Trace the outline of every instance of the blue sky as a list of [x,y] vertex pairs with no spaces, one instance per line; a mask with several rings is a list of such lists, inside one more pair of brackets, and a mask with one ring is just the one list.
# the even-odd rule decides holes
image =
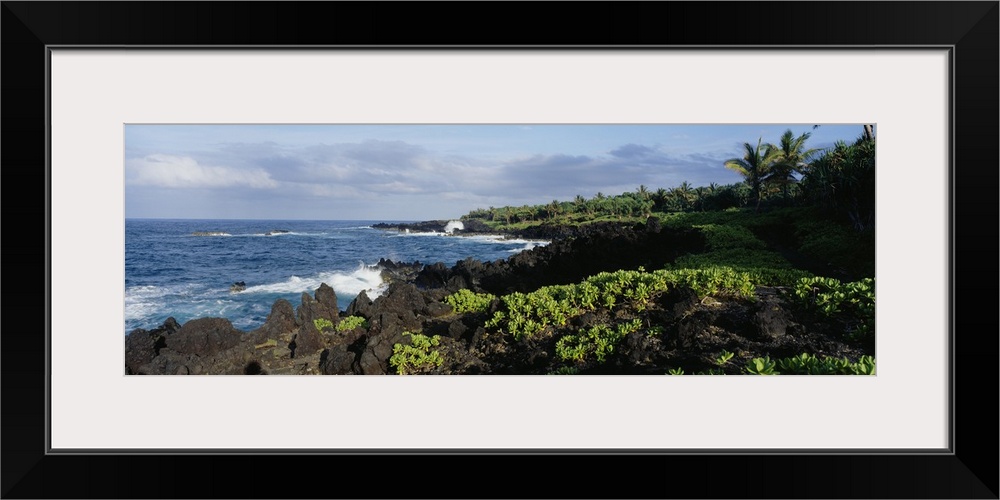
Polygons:
[[644,185],[651,189],[675,187],[685,180],[695,186],[742,182],[742,177],[722,166],[726,159],[742,156],[743,142],[776,142],[787,128],[797,135],[810,132],[807,148],[826,148],[839,140],[852,141],[862,134],[862,125],[728,125],[527,125],[125,125],[125,216],[129,218],[372,220],[425,220],[454,218],[481,207],[546,203],[554,199],[569,200],[579,194],[589,198],[598,192],[617,195]]

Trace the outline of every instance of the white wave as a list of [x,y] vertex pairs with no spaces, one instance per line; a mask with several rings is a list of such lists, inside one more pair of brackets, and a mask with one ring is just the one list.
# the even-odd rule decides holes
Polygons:
[[545,246],[550,242],[544,241],[527,241],[522,247],[508,250],[508,252],[513,253],[518,253],[524,251],[530,250],[534,248],[539,247]]
[[313,233],[289,231],[287,232],[274,232],[264,233],[263,236],[275,237],[280,236],[325,236],[329,234],[324,232]]
[[136,286],[125,289],[125,320],[135,320],[144,318],[150,316],[155,313],[161,303],[160,299],[167,293],[165,288],[154,286]]
[[448,233],[438,232],[411,232],[396,234],[390,237],[451,237],[456,238],[456,241],[472,241],[486,243],[505,245],[521,245],[522,247],[512,251],[519,251],[536,247],[548,245],[551,242],[547,240],[532,240],[516,238],[508,238],[502,235],[479,234],[473,235],[453,235]]
[[543,246],[549,244],[550,242],[546,240],[532,240],[516,238],[508,238],[502,235],[487,235],[481,235],[459,236],[461,238],[490,243],[501,244],[512,244],[523,245],[532,244],[535,246]]
[[167,287],[144,285],[126,288],[124,300],[125,304],[125,317],[126,321],[139,320],[154,316],[162,309],[164,302],[173,296],[188,295],[192,291],[192,286],[172,287]]
[[447,223],[443,231],[450,234],[457,230],[464,230],[464,224],[460,221],[456,220],[452,220]]
[[200,237],[228,237],[233,235],[226,232],[216,231],[197,231],[189,235],[191,236]]
[[324,236],[329,233],[310,233],[296,232],[290,231],[281,233],[275,232],[253,233],[244,233],[232,235],[230,236],[243,237],[266,237],[289,236]]
[[324,282],[331,286],[334,290],[344,295],[356,295],[363,291],[372,299],[380,295],[388,285],[382,281],[381,269],[374,267],[369,267],[362,264],[353,272],[348,274],[342,273],[330,273],[322,276]]
[[[294,275],[282,282],[261,285],[249,286],[243,290],[243,294],[254,293],[294,293],[306,291],[312,281]],[[319,283],[315,284],[318,288]]]
[[465,239],[472,241],[476,241],[490,243],[507,243],[512,241],[506,240],[502,236],[498,235],[470,235],[466,236],[464,235],[462,236],[457,236],[457,237]]
[[368,267],[362,263],[358,268],[351,272],[335,271],[319,273],[313,276],[307,277],[292,276],[285,281],[263,285],[249,286],[241,293],[272,293],[285,294],[306,292],[311,294],[323,283],[330,285],[338,295],[347,296],[356,295],[365,290],[371,299],[381,294],[386,286],[383,282],[380,269]]
[[448,234],[441,232],[436,232],[432,231],[428,232],[412,232],[408,229],[404,232],[392,235],[391,237],[441,237],[448,236]]
[[240,308],[243,303],[233,300],[209,298],[192,300],[183,306],[184,312],[196,318],[209,317],[228,317],[228,312]]
[[327,236],[331,233],[325,232],[297,232],[293,231],[283,232],[271,232],[239,233],[235,234],[219,231],[199,231],[186,235],[196,237],[265,237],[288,236],[316,236],[320,237]]

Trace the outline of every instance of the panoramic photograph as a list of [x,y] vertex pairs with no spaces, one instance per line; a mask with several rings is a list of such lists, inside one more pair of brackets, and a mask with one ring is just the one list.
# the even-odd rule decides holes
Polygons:
[[124,373],[130,375],[876,375],[875,328],[875,124],[806,124],[238,125],[124,125]]

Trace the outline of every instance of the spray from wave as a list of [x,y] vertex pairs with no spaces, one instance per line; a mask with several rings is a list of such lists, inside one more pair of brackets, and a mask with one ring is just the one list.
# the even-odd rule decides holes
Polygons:
[[214,237],[224,237],[233,236],[229,233],[220,231],[196,231],[192,233],[191,232],[191,236]]
[[533,248],[546,246],[550,242],[544,241],[526,241],[522,247],[508,250],[508,252],[512,253],[516,253],[533,249]]
[[307,277],[292,276],[284,281],[264,285],[248,286],[242,293],[250,293],[285,294],[305,292],[309,293],[313,292],[323,283],[330,285],[339,296],[356,296],[363,290],[371,298],[377,297],[385,290],[386,286],[382,279],[381,270],[377,267],[370,267],[362,263],[352,272],[335,271],[319,273],[313,276]]

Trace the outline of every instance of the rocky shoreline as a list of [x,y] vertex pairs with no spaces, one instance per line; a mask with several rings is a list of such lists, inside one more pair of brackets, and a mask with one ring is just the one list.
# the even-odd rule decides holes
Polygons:
[[[552,355],[557,338],[550,335],[517,341],[483,326],[502,305],[497,299],[483,312],[457,313],[444,297],[463,289],[500,296],[514,292],[529,292],[544,286],[578,283],[586,277],[622,269],[660,269],[681,255],[704,250],[705,238],[697,229],[664,229],[654,217],[643,224],[600,223],[583,226],[538,226],[511,236],[552,240],[549,245],[523,251],[507,259],[487,263],[468,258],[449,267],[445,264],[397,263],[384,259],[377,264],[389,285],[385,292],[372,301],[363,291],[343,313],[338,310],[335,290],[323,283],[312,295],[304,292],[297,308],[284,299],[275,301],[264,325],[252,331],[240,331],[224,318],[198,318],[181,325],[171,318],[158,328],[133,330],[125,339],[125,372],[129,374],[396,374],[390,363],[396,345],[411,345],[414,331],[435,339],[440,363],[422,372],[437,374],[541,374],[565,372],[566,364]],[[605,362],[579,364],[571,372],[586,374],[662,374],[681,367],[688,373],[707,369],[736,374],[747,360],[766,355],[774,358],[809,353],[854,359],[873,352],[875,346],[844,341],[837,325],[814,316],[790,303],[780,287],[757,287],[754,299],[732,298],[701,300],[691,290],[675,290],[657,296],[641,311],[618,307],[598,310],[574,317],[568,328],[582,329],[608,323],[634,321],[646,328],[627,334]],[[406,225],[375,224],[380,229],[443,232],[449,220]],[[491,228],[467,224],[458,233],[495,233]],[[734,354],[724,365],[713,361],[721,350]],[[365,319],[363,324],[340,323],[350,316]]]

